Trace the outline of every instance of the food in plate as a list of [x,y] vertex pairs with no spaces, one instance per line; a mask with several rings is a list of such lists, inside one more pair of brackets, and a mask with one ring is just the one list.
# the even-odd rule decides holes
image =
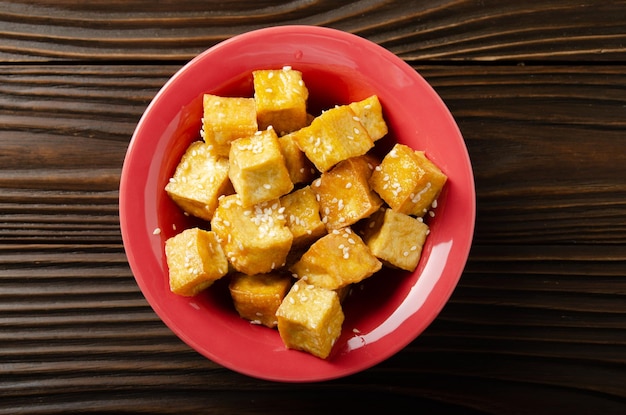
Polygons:
[[[165,241],[171,291],[180,295],[195,296],[221,277],[230,278],[229,289],[235,309],[240,316],[254,323],[277,329],[284,345],[327,360],[341,331],[344,318],[342,303],[351,287],[375,275],[383,266],[412,271],[416,269],[429,228],[424,216],[434,205],[447,180],[446,176],[424,153],[397,143],[381,158],[375,150],[376,143],[388,134],[381,103],[376,95],[328,108],[316,116],[307,113],[308,90],[301,73],[290,67],[253,71],[254,96],[236,98],[204,94],[201,139],[190,144],[165,189],[171,198],[185,213],[204,220],[207,229],[188,229]],[[188,256],[199,266],[188,267]]]

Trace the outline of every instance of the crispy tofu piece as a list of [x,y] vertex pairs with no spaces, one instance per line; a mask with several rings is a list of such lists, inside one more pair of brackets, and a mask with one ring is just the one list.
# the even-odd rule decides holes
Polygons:
[[224,97],[208,94],[204,94],[203,99],[203,124],[201,133],[205,142],[213,147],[214,151],[221,156],[228,157],[231,142],[239,138],[249,136],[255,133],[258,129],[256,109],[254,98]]
[[247,207],[256,204],[276,199],[292,190],[294,186],[289,175],[276,133],[271,127],[251,136],[235,140],[231,145],[229,160],[230,164],[229,175],[233,187],[240,196],[241,202]]
[[320,217],[319,208],[319,204],[315,195],[310,186],[306,186],[281,197],[280,202],[282,207],[284,207],[284,214],[289,228],[293,235],[293,246],[297,247],[301,247],[308,244],[322,236],[326,233],[326,228]]
[[289,275],[276,273],[272,273],[249,275],[238,273],[233,275],[229,284],[229,289],[235,308],[240,316],[256,324],[260,324],[270,328],[277,327],[277,321],[276,312],[292,285],[293,281]]
[[392,149],[383,159],[380,165],[376,167],[369,181],[370,185],[392,209],[398,212],[420,217],[425,214],[439,195],[447,180],[447,176],[420,151],[415,151],[406,145],[396,144]]
[[197,228],[190,228],[168,239],[165,244],[166,261],[169,269],[169,281],[170,289],[173,293],[183,296],[194,296],[228,273],[228,262],[215,233]]
[[383,203],[382,199],[371,189],[368,181],[377,162],[371,157],[366,155],[348,159],[340,162],[330,170],[322,174],[311,186],[316,195],[319,202],[322,219],[328,230],[338,229],[352,225],[364,218],[368,217],[380,208]]
[[186,151],[165,188],[171,199],[184,211],[194,216],[210,221],[217,206],[217,201],[219,196],[233,193],[234,191],[228,177],[229,165],[228,160],[213,154],[206,143],[198,141],[192,143]]
[[359,282],[369,277],[381,269],[382,264],[370,251],[359,236],[348,227],[340,230],[335,230],[322,237],[312,244],[308,250],[303,254],[299,261],[292,265],[290,269],[294,277],[304,280],[313,285],[331,290],[335,290],[350,284]]
[[278,199],[248,207],[243,206],[239,195],[235,194],[220,198],[219,203],[211,223],[212,228],[219,237],[228,260],[235,270],[249,275],[267,273],[282,267],[285,263],[293,241],[293,235],[286,225],[286,221]]
[[310,183],[317,173],[317,171],[312,163],[300,149],[295,142],[293,136],[294,132],[280,137],[278,139],[283,157],[291,180],[293,184]]
[[306,109],[308,96],[308,90],[302,78],[302,73],[286,66],[280,70],[258,70],[253,72],[254,98],[256,105],[259,128],[263,130],[271,126],[281,135],[295,131],[307,125],[307,113]]
[[304,351],[320,358],[325,359],[329,356],[336,341],[339,337],[344,320],[344,316],[338,295],[335,291],[317,287],[308,284],[303,281],[296,281],[276,312],[279,335],[287,348]]
[[364,241],[374,255],[382,261],[385,265],[409,271],[414,271],[419,263],[423,246],[430,228],[420,219],[389,209],[381,209],[367,220],[365,227]]
[[325,172],[341,161],[367,153],[374,145],[366,129],[349,106],[345,105],[329,109],[314,119],[309,126],[296,131],[293,137],[297,145],[307,156],[320,172]]
[[372,140],[375,141],[385,136],[388,132],[388,128],[383,116],[382,106],[377,96],[373,95],[366,99],[348,104],[350,107],[366,129]]

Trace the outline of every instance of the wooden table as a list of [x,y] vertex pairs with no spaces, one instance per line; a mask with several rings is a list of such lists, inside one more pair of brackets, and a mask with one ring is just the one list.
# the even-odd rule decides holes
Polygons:
[[[408,1],[141,1],[77,2],[65,0],[16,1],[0,1],[0,414],[76,412],[207,413],[360,413],[364,410],[446,414],[626,414],[626,1]],[[443,98],[458,121],[473,163],[477,196],[477,219],[474,242],[465,272],[448,305],[425,333],[394,357],[365,372],[334,381],[311,384],[281,384],[249,378],[216,365],[186,346],[161,322],[144,299],[127,264],[119,231],[118,186],[123,159],[137,120],[162,84],[193,56],[220,41],[251,29],[284,24],[324,25],[358,34],[391,50],[419,71]]]

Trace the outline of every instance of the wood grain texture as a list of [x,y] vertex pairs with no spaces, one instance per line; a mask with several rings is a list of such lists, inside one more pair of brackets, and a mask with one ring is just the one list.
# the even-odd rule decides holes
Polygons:
[[314,385],[283,385],[246,378],[204,359],[179,341],[155,316],[138,290],[123,254],[117,212],[117,189],[124,152],[133,129],[148,101],[178,66],[15,66],[0,68],[2,115],[0,152],[3,156],[0,172],[0,309],[0,413],[49,413],[79,409],[86,412],[128,411],[169,413],[202,410],[248,413],[292,413],[295,401],[307,406],[301,413],[319,413],[327,407],[318,397],[339,398],[334,411],[385,409],[391,404],[415,406],[438,413],[535,413],[557,404],[573,413],[614,413],[623,406],[626,357],[626,255],[624,250],[626,207],[624,201],[626,100],[624,66],[594,66],[592,76],[585,67],[513,66],[415,66],[450,106],[466,140],[475,169],[478,210],[475,244],[460,284],[447,307],[425,334],[396,356],[366,372],[345,379]]
[[[0,414],[113,413],[152,413],[327,414],[371,411],[450,414],[626,414],[626,41],[625,2],[541,1],[524,2],[472,1],[329,1],[139,1],[80,2],[48,1],[0,1]],[[449,303],[427,331],[397,355],[371,369],[343,379],[315,384],[280,384],[248,378],[208,361],[179,340],[156,316],[137,287],[125,257],[119,228],[118,190],[121,167],[132,132],[149,102],[166,80],[196,53],[239,32],[277,24],[313,24],[334,27],[364,36],[392,50],[412,65],[439,93],[459,124],[473,162],[477,196],[477,218],[474,245],[464,274]]]
[[597,2],[561,0],[521,2],[504,2],[496,0],[444,0],[432,1],[406,0],[402,1],[368,0],[336,2],[327,0],[267,1],[178,1],[148,2],[139,0],[99,2],[85,2],[42,0],[34,1],[0,1],[0,61],[19,62],[114,60],[186,61],[211,46],[234,35],[267,26],[291,24],[322,25],[354,33],[372,40],[406,59],[452,61],[531,61],[535,60],[566,61],[589,59],[596,61],[624,61],[626,57],[626,36],[622,27],[626,15],[623,0]]

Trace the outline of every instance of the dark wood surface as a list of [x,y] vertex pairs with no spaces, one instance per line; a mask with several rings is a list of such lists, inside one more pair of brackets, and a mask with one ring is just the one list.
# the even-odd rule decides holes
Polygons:
[[[622,1],[290,1],[39,1],[0,1],[0,414],[41,414],[67,412],[164,413],[360,413],[366,409],[388,413],[477,414],[626,414],[626,2]],[[249,378],[218,366],[186,346],[158,319],[139,291],[126,260],[119,231],[118,184],[124,155],[137,120],[162,84],[194,55],[220,41],[254,28],[288,24],[324,25],[352,32],[377,42],[406,60],[434,86],[457,120],[468,147],[476,178],[477,216],[474,244],[463,276],[448,305],[425,333],[394,357],[365,372],[334,381],[311,384],[281,384]]]

